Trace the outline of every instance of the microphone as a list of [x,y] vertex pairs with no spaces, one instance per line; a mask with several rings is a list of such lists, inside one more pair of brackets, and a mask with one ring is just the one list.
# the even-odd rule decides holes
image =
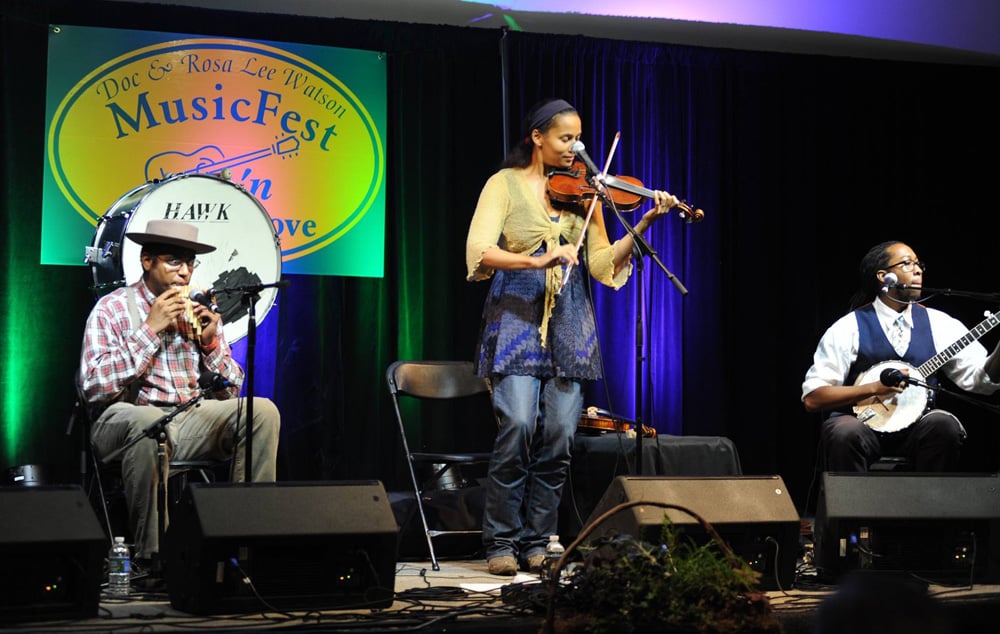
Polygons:
[[883,370],[880,374],[880,380],[883,385],[895,387],[902,383],[909,385],[914,385],[936,391],[937,387],[908,376],[898,369],[889,367]]
[[220,312],[218,305],[214,303],[209,295],[198,289],[192,289],[189,293],[189,298],[193,301],[198,303],[208,308],[213,312],[218,313]]
[[207,391],[221,391],[233,386],[234,384],[217,372],[204,372],[199,377],[198,384],[201,389]]
[[890,272],[885,275],[883,279],[883,283],[880,294],[886,294],[889,288],[898,286],[898,276],[894,272]]
[[601,174],[601,172],[586,151],[585,144],[578,140],[572,144],[571,149],[575,154],[577,154],[585,164],[590,174],[596,177],[597,175]]
[[893,387],[897,386],[901,383],[908,383],[909,377],[899,370],[900,369],[890,367],[883,370],[880,375],[880,380],[883,385]]

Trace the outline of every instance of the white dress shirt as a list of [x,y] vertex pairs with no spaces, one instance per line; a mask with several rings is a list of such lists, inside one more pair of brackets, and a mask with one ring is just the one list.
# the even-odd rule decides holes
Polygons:
[[[813,364],[806,373],[802,388],[802,398],[819,387],[843,385],[845,377],[858,356],[860,339],[856,315],[853,311],[841,317],[829,327],[820,340],[813,358]],[[973,341],[939,370],[961,389],[980,394],[991,394],[1000,388],[1000,384],[991,381],[985,371],[985,363],[989,353],[979,341]],[[941,352],[971,331],[960,321],[941,311],[933,308],[927,309],[935,352]],[[874,308],[879,321],[887,337],[894,321],[900,314],[881,301],[881,297],[874,300]],[[908,305],[903,314],[906,326],[904,338],[908,345],[913,326],[912,307]]]

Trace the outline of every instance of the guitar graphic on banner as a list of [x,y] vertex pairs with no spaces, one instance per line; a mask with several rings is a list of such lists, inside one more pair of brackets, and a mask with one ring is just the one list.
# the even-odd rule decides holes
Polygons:
[[226,170],[271,156],[280,156],[284,159],[297,155],[299,147],[299,139],[291,134],[266,147],[237,156],[226,158],[222,149],[215,145],[205,145],[191,152],[167,151],[153,155],[147,161],[144,168],[144,174],[147,182],[172,176],[192,174],[216,174]]

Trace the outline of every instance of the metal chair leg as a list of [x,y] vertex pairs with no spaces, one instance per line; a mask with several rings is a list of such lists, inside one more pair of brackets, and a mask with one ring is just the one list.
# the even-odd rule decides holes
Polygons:
[[427,521],[422,499],[422,490],[419,485],[413,464],[410,461],[409,466],[417,504],[418,513],[420,517],[431,560],[433,571],[440,571],[440,566],[437,560],[434,549],[432,536],[432,532],[429,528]]

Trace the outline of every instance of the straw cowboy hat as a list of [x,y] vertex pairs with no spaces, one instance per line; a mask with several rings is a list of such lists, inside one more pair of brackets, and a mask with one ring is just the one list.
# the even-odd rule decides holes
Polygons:
[[202,254],[214,251],[217,247],[198,242],[198,230],[196,226],[178,220],[151,220],[147,223],[145,232],[127,232],[126,237],[141,245],[160,244],[175,246],[192,251],[196,254]]

